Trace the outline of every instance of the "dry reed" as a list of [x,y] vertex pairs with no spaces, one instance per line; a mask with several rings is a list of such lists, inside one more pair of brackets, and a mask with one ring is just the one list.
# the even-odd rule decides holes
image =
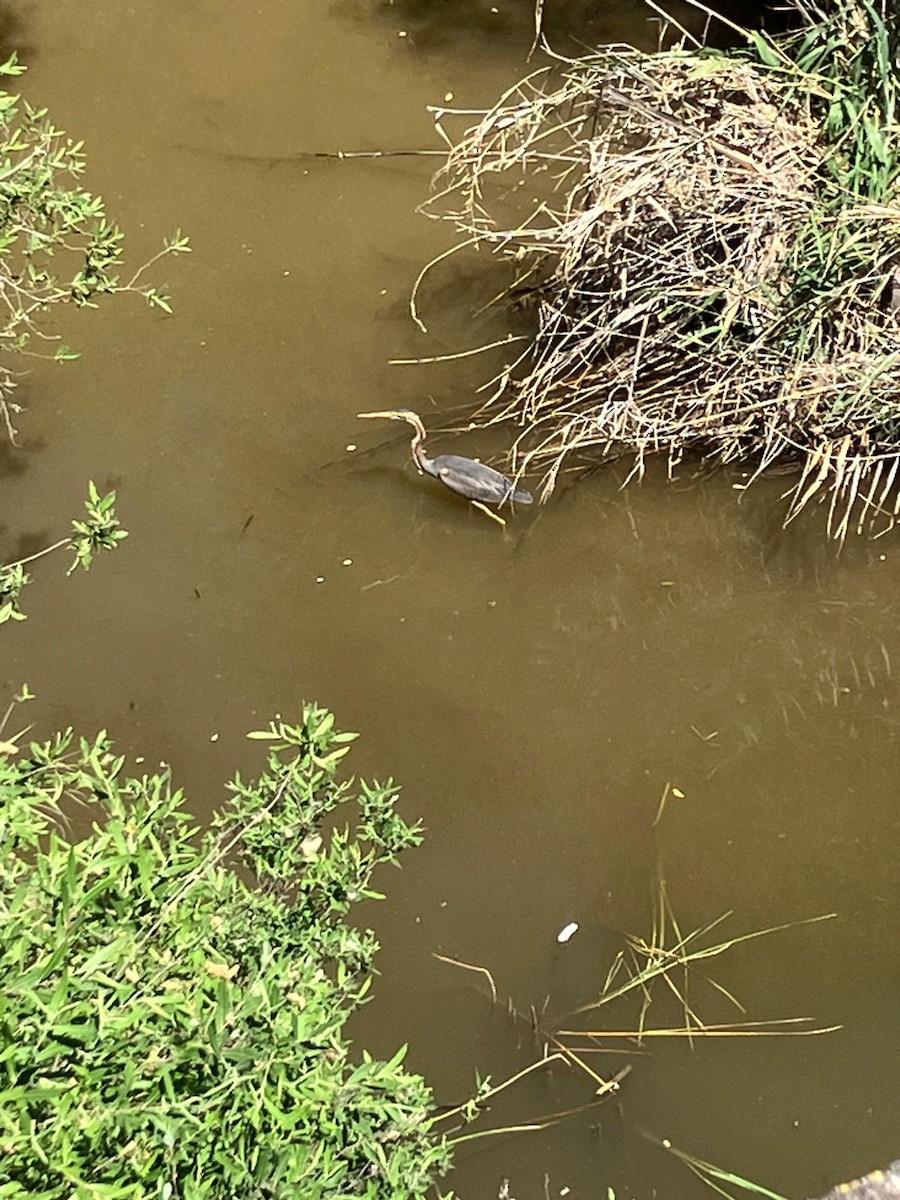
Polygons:
[[883,529],[900,515],[900,213],[897,90],[900,20],[887,0],[852,0],[829,9],[797,5],[802,29],[779,42],[747,33],[748,48],[728,53],[682,46],[653,55],[617,46],[532,73],[456,139],[451,124],[472,115],[436,108],[434,120],[451,148],[425,212],[455,224],[468,243],[511,260],[516,277],[506,296],[534,304],[537,326],[532,343],[489,385],[490,399],[474,414],[477,424],[513,421],[522,428],[511,455],[515,472],[541,471],[546,499],[564,468],[630,453],[639,476],[649,455],[662,453],[673,467],[687,450],[764,469],[778,459],[797,463],[787,520],[814,499],[827,500],[829,529],[838,539],[883,517]]

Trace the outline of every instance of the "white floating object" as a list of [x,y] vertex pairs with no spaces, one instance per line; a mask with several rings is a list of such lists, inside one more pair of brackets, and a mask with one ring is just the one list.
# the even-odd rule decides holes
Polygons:
[[215,733],[210,736],[210,742],[214,742],[218,741],[219,737],[219,733]]
[[357,448],[356,444],[348,444],[345,448],[346,450],[351,452],[356,450]]
[[352,565],[352,559],[348,558],[347,558],[343,560],[342,561],[342,566],[347,566]]
[[560,932],[557,936],[557,941],[562,944],[568,942],[574,934],[578,931],[579,927],[578,923],[574,922],[569,922]]
[[316,584],[320,584],[324,582],[324,578],[323,576],[319,576],[317,577],[316,578]]

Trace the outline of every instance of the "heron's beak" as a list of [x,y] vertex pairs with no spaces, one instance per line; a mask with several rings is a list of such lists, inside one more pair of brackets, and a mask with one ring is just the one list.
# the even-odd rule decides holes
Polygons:
[[379,418],[396,419],[398,415],[394,410],[389,410],[387,411],[379,411],[359,413],[357,414],[358,418]]

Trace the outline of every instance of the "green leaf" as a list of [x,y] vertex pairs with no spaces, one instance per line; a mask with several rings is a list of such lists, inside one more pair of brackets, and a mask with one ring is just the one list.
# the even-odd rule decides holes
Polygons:
[[155,306],[163,310],[167,313],[171,315],[173,311],[166,297],[152,289],[147,292],[147,299],[151,306]]
[[768,67],[778,67],[783,65],[783,58],[781,54],[774,46],[769,38],[759,31],[749,30],[747,32],[751,42],[761,62]]

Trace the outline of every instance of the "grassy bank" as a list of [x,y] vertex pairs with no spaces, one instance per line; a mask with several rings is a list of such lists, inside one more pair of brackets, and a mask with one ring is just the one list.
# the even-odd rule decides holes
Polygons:
[[515,269],[508,295],[535,306],[536,334],[514,367],[499,377],[477,421],[513,421],[522,428],[513,452],[517,471],[541,471],[545,497],[565,469],[627,453],[638,476],[649,454],[664,454],[674,466],[688,450],[763,470],[778,459],[796,462],[787,519],[815,500],[825,500],[832,534],[893,524],[900,509],[896,485],[900,459],[900,213],[897,98],[900,16],[887,0],[856,0],[827,9],[796,3],[797,30],[779,38],[732,28],[740,48],[724,54],[682,37],[676,47],[652,55],[619,46],[539,70],[509,91],[474,127],[457,131],[450,109],[435,114],[452,147],[426,212],[451,221],[483,250],[509,258]]

